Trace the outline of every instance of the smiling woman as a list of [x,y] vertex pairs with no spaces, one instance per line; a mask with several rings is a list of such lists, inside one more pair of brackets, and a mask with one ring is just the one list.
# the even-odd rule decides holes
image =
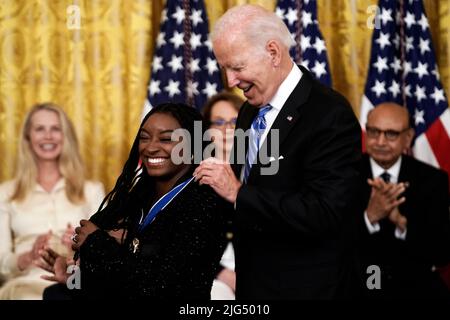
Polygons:
[[58,114],[49,110],[43,109],[36,112],[33,116],[33,121],[30,121],[30,127],[28,136],[31,148],[36,158],[40,161],[56,161],[62,150],[63,142],[63,137],[62,130]]
[[104,195],[103,186],[99,183],[85,181],[83,164],[79,152],[77,139],[72,124],[62,109],[56,105],[49,103],[34,106],[25,119],[20,138],[16,178],[0,185],[0,274],[9,279],[0,290],[0,299],[42,299],[42,293],[48,282],[39,278],[44,273],[33,264],[39,257],[39,250],[48,247],[63,255],[72,255],[70,237],[74,230],[72,226],[82,219],[88,218],[98,207]]
[[[130,152],[129,157],[114,188],[104,200],[105,206],[89,220],[81,220],[81,226],[77,227],[74,247],[80,254],[81,290],[67,290],[65,283],[68,276],[65,272],[67,265],[65,260],[60,258],[51,250],[44,251],[42,255],[46,263],[41,266],[49,271],[62,270],[49,279],[60,282],[67,295],[91,299],[122,297],[128,299],[147,297],[162,299],[174,298],[209,299],[211,287],[226,240],[227,213],[233,209],[209,187],[200,185],[194,181],[192,175],[196,165],[189,163],[174,164],[175,149],[181,143],[190,141],[191,147],[182,150],[193,150],[195,143],[194,126],[203,119],[198,111],[184,104],[168,103],[153,108],[143,120]],[[191,139],[172,141],[173,134],[179,128],[190,134]]]
[[177,144],[177,141],[171,141],[171,135],[176,129],[180,128],[180,124],[174,117],[169,114],[161,113],[156,113],[145,122],[140,132],[139,141],[139,152],[143,163],[149,175],[156,177],[162,177],[170,175],[174,175],[180,177],[186,173],[190,166],[187,164],[181,164],[177,165],[171,161],[171,155],[175,145]]

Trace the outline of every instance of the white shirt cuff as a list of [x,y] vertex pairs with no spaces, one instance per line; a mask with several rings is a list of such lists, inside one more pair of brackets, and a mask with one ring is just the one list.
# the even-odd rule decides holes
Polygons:
[[377,222],[373,224],[369,221],[366,210],[364,213],[364,220],[369,233],[369,234],[373,234],[380,231],[380,226],[378,222]]
[[404,229],[404,231],[401,231],[401,229],[397,227],[395,230],[395,237],[398,239],[402,240],[406,240],[407,228]]

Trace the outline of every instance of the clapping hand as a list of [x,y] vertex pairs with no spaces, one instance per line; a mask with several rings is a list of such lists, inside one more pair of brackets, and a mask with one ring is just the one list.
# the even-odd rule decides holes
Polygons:
[[62,237],[61,242],[62,244],[70,250],[71,250],[72,242],[72,237],[74,234],[75,230],[71,224],[69,223],[68,223],[65,231]]
[[68,278],[67,267],[72,264],[74,264],[73,260],[69,260],[56,252],[50,248],[47,247],[39,251],[40,259],[35,261],[35,265],[53,274],[54,275],[42,275],[41,278],[47,280],[65,284]]
[[387,183],[378,177],[374,179],[368,179],[368,184],[372,187],[371,194],[368,205],[367,210],[367,215],[371,223],[375,223],[388,216],[401,204],[406,201],[405,197],[400,195],[406,190],[408,183],[404,182],[398,183]]
[[33,261],[38,259],[40,258],[39,251],[49,244],[49,241],[52,236],[52,232],[51,229],[48,233],[44,234],[41,235],[37,237],[33,245],[31,252],[32,259]]
[[399,207],[397,207],[393,209],[389,216],[389,220],[396,225],[396,227],[402,231],[403,233],[406,228],[407,224],[407,218],[401,214],[398,208]]

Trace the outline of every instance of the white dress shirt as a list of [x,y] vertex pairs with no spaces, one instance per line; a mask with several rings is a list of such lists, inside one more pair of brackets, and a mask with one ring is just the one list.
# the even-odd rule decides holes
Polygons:
[[267,113],[265,117],[266,121],[266,128],[261,138],[259,147],[261,147],[266,138],[269,131],[280,111],[287,100],[296,87],[302,76],[302,72],[296,64],[294,63],[292,68],[290,72],[283,82],[282,82],[274,96],[269,103],[273,108]]
[[[265,140],[271,128],[283,106],[291,94],[294,90],[301,78],[303,74],[299,67],[294,63],[292,68],[289,74],[281,84],[273,97],[269,103],[272,107],[270,111],[269,110],[265,116],[266,124],[266,128],[263,133],[259,142],[259,147],[260,149]],[[245,166],[242,166],[240,176],[240,180],[242,183],[244,174]]]

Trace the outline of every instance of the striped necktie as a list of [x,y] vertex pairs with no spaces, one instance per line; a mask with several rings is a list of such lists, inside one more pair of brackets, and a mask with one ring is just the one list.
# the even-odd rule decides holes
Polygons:
[[246,162],[244,170],[244,176],[243,180],[245,184],[246,183],[252,166],[255,162],[256,158],[260,145],[261,136],[262,136],[267,125],[265,115],[271,110],[272,106],[271,105],[267,105],[259,109],[258,114],[253,121],[251,127],[249,139],[249,145]]

